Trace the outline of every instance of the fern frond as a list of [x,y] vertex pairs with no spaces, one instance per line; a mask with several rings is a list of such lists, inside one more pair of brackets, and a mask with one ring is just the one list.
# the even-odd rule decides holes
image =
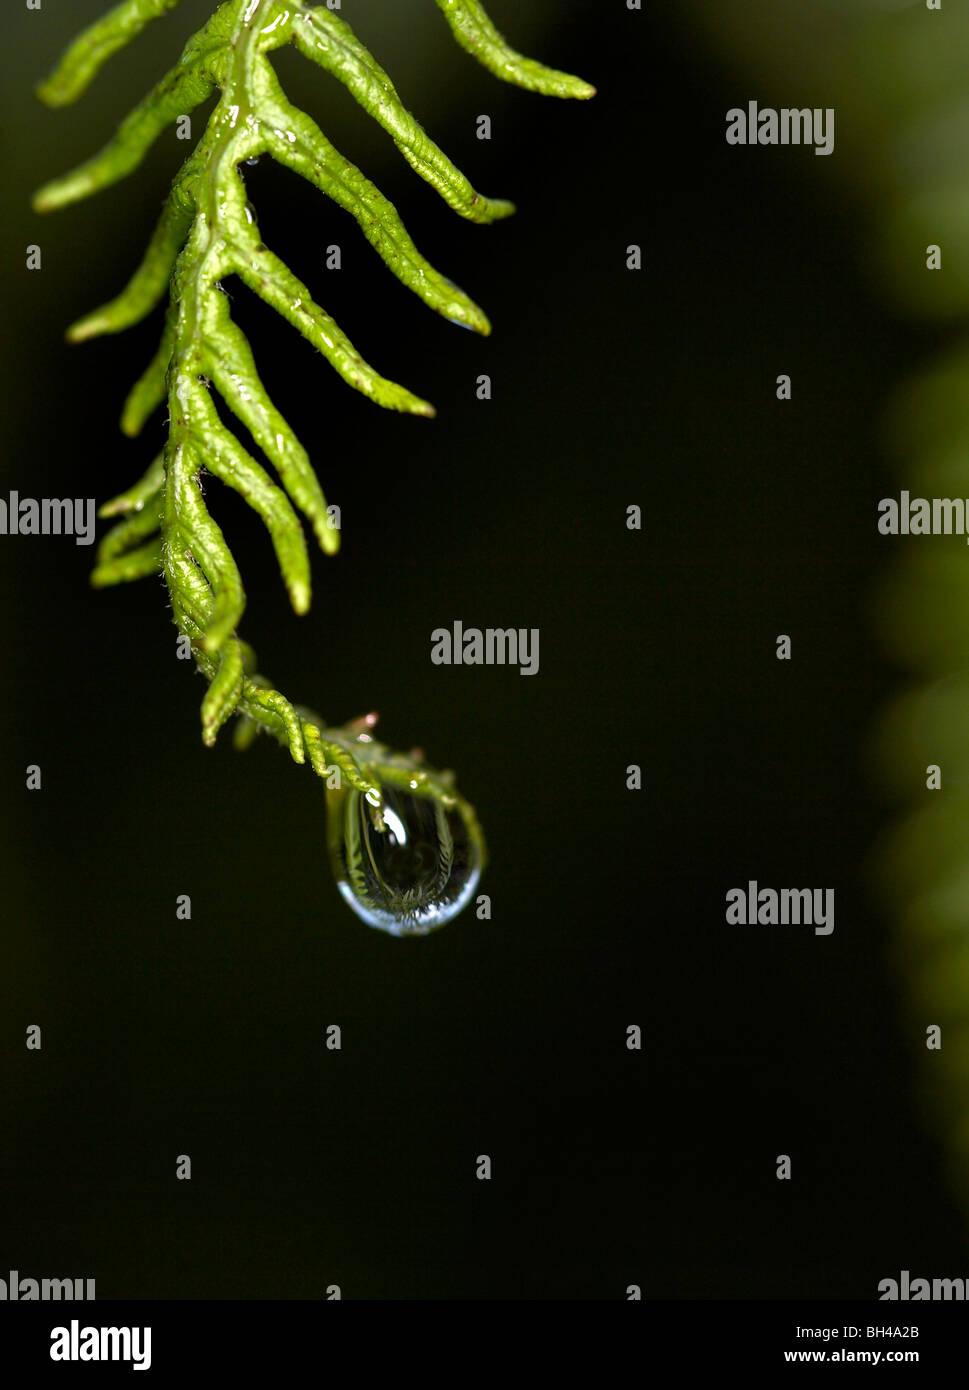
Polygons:
[[[127,397],[120,422],[125,433],[135,437],[157,407],[168,401],[167,446],[138,484],[100,509],[102,515],[123,517],[101,542],[92,582],[99,587],[163,572],[177,623],[210,685],[202,706],[203,739],[210,744],[233,713],[243,715],[241,742],[265,727],[323,776],[333,761],[356,791],[371,796],[379,818],[380,779],[360,762],[360,740],[336,734],[327,739],[252,671],[252,654],[236,633],[246,602],[240,571],[203,495],[202,479],[207,472],[239,493],[264,520],[293,609],[302,614],[311,605],[310,563],[298,509],[325,553],[337,551],[340,537],[310,459],[260,380],[250,345],[232,320],[222,282],[233,274],[303,334],[348,384],[387,409],[430,418],[433,406],[373,368],[285,263],[263,241],[243,183],[241,166],[266,153],[304,178],[351,214],[392,273],[439,315],[484,335],[491,331],[485,314],[466,294],[431,266],[415,246],[392,203],[328,141],[313,119],[288,102],[268,55],[288,43],[340,81],[392,138],[410,164],[457,213],[483,224],[511,214],[513,204],[481,196],[406,109],[387,74],[342,19],[327,8],[290,0],[226,0],[186,45],[178,62],[126,118],[103,150],[72,172],[41,187],[33,201],[40,213],[60,208],[109,186],[136,169],[160,133],[217,92],[219,97],[197,146],[177,174],[142,262],[118,297],[77,321],[67,332],[74,343],[121,331],[141,320],[168,294],[169,305],[159,349]],[[125,0],[78,38],[37,93],[50,106],[77,100],[113,55],[178,0]],[[589,97],[589,84],[523,58],[508,47],[474,0],[437,0],[458,41],[501,78],[556,96]],[[221,420],[209,390],[217,391],[274,470],[278,483]],[[441,800],[461,801],[433,776],[416,784]],[[418,764],[388,758],[411,786]]]
[[54,73],[37,88],[37,94],[46,104],[55,107],[71,104],[85,92],[102,67],[114,53],[134,39],[146,25],[175,6],[179,0],[125,0],[82,33],[66,52]]
[[501,79],[542,94],[566,98],[588,99],[595,95],[595,88],[575,76],[546,67],[520,54],[510,47],[495,27],[477,0],[436,0],[459,44],[492,73]]
[[356,37],[349,25],[334,13],[324,8],[309,9],[297,5],[292,32],[293,42],[302,54],[336,77],[344,84],[356,100],[390,135],[412,168],[433,187],[451,208],[470,221],[487,223],[514,213],[514,204],[504,200],[491,200],[477,193],[468,180],[430,138],[402,102],[389,76]]

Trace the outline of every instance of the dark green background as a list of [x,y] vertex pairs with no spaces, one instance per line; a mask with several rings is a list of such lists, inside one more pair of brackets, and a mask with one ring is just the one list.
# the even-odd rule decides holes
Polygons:
[[[395,941],[361,925],[340,903],[325,860],[322,787],[267,741],[243,755],[199,742],[200,679],[178,660],[162,581],[96,594],[86,584],[93,553],[61,538],[0,538],[3,661],[0,1274],[96,1277],[99,1298],[319,1298],[335,1282],[349,1299],[620,1299],[632,1282],[656,1298],[868,1297],[901,1267],[935,1277],[963,1273],[966,1251],[917,1094],[922,1032],[909,1026],[862,867],[887,812],[868,784],[862,744],[895,679],[867,633],[866,594],[880,561],[871,500],[886,490],[874,427],[885,396],[926,345],[880,305],[831,161],[800,151],[729,149],[722,116],[738,95],[685,24],[598,3],[492,3],[492,15],[518,45],[598,84],[595,102],[564,104],[504,87],[454,47],[433,4],[346,0],[344,14],[393,74],[404,98],[480,189],[518,201],[518,216],[489,230],[463,224],[425,187],[338,85],[288,51],[276,63],[289,92],[396,202],[423,251],[488,310],[495,334],[484,342],[437,319],[389,275],[350,219],[293,176],[265,164],[245,172],[265,235],[377,367],[437,403],[434,423],[384,414],[348,390],[295,333],[236,285],[233,303],[271,392],[311,452],[329,497],[343,508],[344,552],[314,559],[315,606],[304,620],[289,613],[267,538],[237,499],[212,482],[207,495],[240,563],[250,599],[243,630],[280,690],[337,722],[376,707],[385,739],[455,769],[489,836],[492,922],[465,917],[426,941]],[[136,175],[90,202],[41,220],[29,211],[30,189],[88,155],[162,70],[208,5],[188,2],[112,63],[77,111],[46,112],[30,87],[101,0],[46,0],[40,15],[9,7],[3,25],[3,494],[111,496],[139,475],[164,436],[160,415],[136,443],[115,427],[124,392],[154,348],[159,321],[80,349],[62,344],[66,324],[116,292],[136,263],[185,145],[165,136]],[[836,888],[836,932],[725,926],[724,892],[748,881]],[[541,628],[541,672],[431,666],[429,633],[453,622]],[[626,272],[625,247],[642,243],[646,270]],[[24,247],[42,244],[43,272],[24,271]],[[644,533],[625,530],[626,505],[644,507]],[[793,402],[773,398],[778,373],[793,375]],[[493,376],[493,402],[474,400],[478,373]],[[793,636],[793,662],[774,660],[779,632]],[[24,791],[28,763],[42,765],[43,791]],[[793,1182],[775,1180],[777,1154],[793,1156]],[[474,139],[477,114],[492,115],[492,143]],[[330,242],[344,248],[340,273],[322,267]],[[624,789],[631,762],[643,765],[645,790]],[[477,1154],[492,1156],[494,1180],[475,1181]],[[30,1023],[43,1027],[43,1052],[23,1048]],[[191,894],[192,922],[175,921],[175,898]],[[343,1051],[323,1047],[329,1023],[343,1028]],[[643,1028],[643,1052],[624,1048],[630,1023]],[[180,1153],[192,1155],[192,1182],[174,1179]]]

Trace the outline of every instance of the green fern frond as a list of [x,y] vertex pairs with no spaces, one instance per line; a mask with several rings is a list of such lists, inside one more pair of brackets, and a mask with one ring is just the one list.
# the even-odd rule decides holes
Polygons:
[[497,30],[477,0],[436,0],[459,44],[497,77],[541,94],[567,98],[588,99],[595,95],[595,88],[578,77],[548,68],[514,51]]
[[[359,760],[359,743],[336,732],[326,740],[253,670],[252,654],[237,635],[246,599],[240,571],[203,495],[202,479],[207,472],[238,492],[262,519],[270,535],[292,608],[305,614],[311,599],[310,560],[298,512],[303,514],[323,552],[337,551],[340,536],[309,457],[262,384],[248,341],[232,320],[222,282],[233,274],[304,335],[348,384],[385,408],[430,418],[433,406],[372,367],[284,262],[263,242],[240,167],[266,153],[304,178],[351,214],[392,273],[437,313],[484,335],[491,331],[483,310],[420,255],[392,203],[348,160],[337,152],[311,118],[288,102],[269,60],[270,53],[288,43],[339,80],[393,139],[406,159],[456,213],[485,224],[513,213],[512,203],[481,196],[406,109],[389,77],[342,19],[328,8],[281,0],[226,0],[188,42],[177,64],[124,120],[103,150],[74,171],[41,187],[33,201],[41,213],[69,205],[120,180],[138,166],[160,133],[218,91],[218,101],[192,154],[177,174],[142,262],[118,297],[74,323],[67,335],[73,343],[124,330],[146,316],[167,294],[169,304],[159,349],[127,397],[120,420],[124,433],[135,437],[155,410],[168,401],[167,445],[138,484],[101,508],[101,516],[122,518],[102,541],[91,581],[100,587],[163,572],[177,623],[210,685],[202,705],[203,739],[209,745],[234,712],[244,716],[242,743],[256,727],[266,728],[323,777],[332,762],[344,769],[350,787],[379,796],[379,778]],[[80,97],[112,55],[178,0],[125,0],[78,38],[37,93],[50,106],[64,106]],[[525,59],[506,44],[475,0],[437,0],[458,42],[503,79],[549,95],[584,98],[594,94],[588,84]],[[222,422],[209,392],[213,386],[273,467],[275,479]]]

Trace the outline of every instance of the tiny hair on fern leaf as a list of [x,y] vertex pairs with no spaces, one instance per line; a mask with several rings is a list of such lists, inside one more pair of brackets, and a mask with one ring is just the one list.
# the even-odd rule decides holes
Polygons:
[[[98,588],[161,573],[169,591],[174,619],[210,686],[202,703],[203,740],[210,745],[233,714],[241,716],[239,742],[265,728],[323,777],[331,772],[326,747],[352,790],[379,814],[386,789],[375,772],[366,772],[366,733],[321,742],[317,727],[253,671],[253,655],[237,635],[246,600],[240,570],[207,502],[204,481],[210,475],[240,494],[267,527],[292,608],[305,614],[311,603],[310,561],[301,516],[324,553],[336,553],[341,535],[308,453],[265,388],[252,349],[232,317],[223,283],[233,275],[299,331],[347,384],[389,411],[432,418],[435,407],[409,389],[381,375],[262,237],[243,182],[243,165],[265,154],[306,180],[352,217],[391,273],[441,317],[484,335],[491,328],[481,307],[421,255],[391,201],[332,145],[311,117],[288,101],[269,56],[288,43],[340,83],[392,139],[411,167],[462,217],[484,225],[512,214],[511,202],[483,197],[416,121],[382,67],[338,13],[294,0],[225,0],[186,44],[177,63],[121,123],[104,148],[73,171],[42,186],[32,201],[37,212],[57,210],[116,183],[137,168],[161,132],[217,93],[218,98],[195,148],[176,175],[143,259],[117,297],[74,322],[66,336],[77,343],[125,330],[168,301],[159,348],[127,395],[120,422],[124,434],[136,438],[157,408],[168,407],[166,446],[137,484],[100,508],[101,516],[119,518],[100,544],[91,582]],[[62,107],[80,98],[109,60],[148,26],[177,8],[177,0],[123,0],[77,38],[36,93],[48,106]],[[549,96],[586,99],[595,93],[589,84],[524,57],[507,44],[476,0],[436,0],[458,43],[500,79]],[[419,918],[429,895],[391,887],[386,872],[366,881],[372,912],[379,917],[395,893],[398,911]],[[354,845],[346,873],[361,883],[357,853],[369,832],[355,809],[346,824]],[[214,390],[248,433],[262,461],[228,428],[211,398]],[[416,762],[396,764],[387,752],[382,767],[426,795]],[[435,819],[439,862],[452,862],[455,827]],[[478,836],[469,807],[459,813],[468,845]],[[444,783],[428,777],[448,815]]]

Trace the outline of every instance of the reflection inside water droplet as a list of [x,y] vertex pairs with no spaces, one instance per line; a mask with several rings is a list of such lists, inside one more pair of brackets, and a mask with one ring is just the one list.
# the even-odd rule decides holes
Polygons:
[[448,808],[429,796],[417,795],[384,786],[381,812],[384,829],[379,830],[365,796],[352,789],[328,793],[329,844],[334,873],[343,899],[368,924],[398,936],[425,935],[453,919],[470,902],[480,877],[482,858],[478,837],[472,835],[458,804]]

